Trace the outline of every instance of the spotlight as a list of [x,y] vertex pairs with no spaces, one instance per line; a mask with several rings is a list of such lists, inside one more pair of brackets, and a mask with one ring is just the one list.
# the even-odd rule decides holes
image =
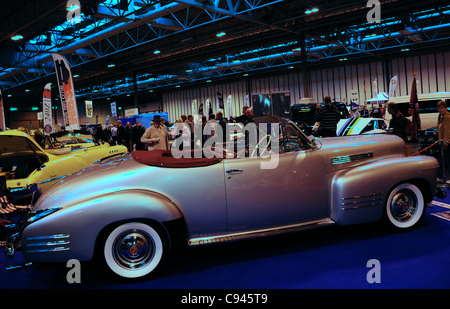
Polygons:
[[17,41],[23,39],[23,36],[18,34],[15,35],[10,38],[15,41]]
[[319,11],[319,7],[316,5],[311,5],[305,10],[305,14],[309,14],[314,13]]

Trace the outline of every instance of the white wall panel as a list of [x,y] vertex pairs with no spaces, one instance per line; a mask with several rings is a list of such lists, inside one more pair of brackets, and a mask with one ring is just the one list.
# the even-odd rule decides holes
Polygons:
[[[216,107],[217,91],[223,95],[225,107],[228,95],[232,95],[232,113],[234,117],[241,114],[245,95],[255,93],[261,93],[290,92],[291,104],[297,104],[305,95],[302,72],[288,70],[284,75],[261,78],[250,78],[246,81],[233,82],[212,86],[207,86],[192,90],[181,90],[168,92],[163,95],[163,110],[169,113],[170,121],[175,121],[182,114],[191,114],[191,103],[193,99],[197,99],[198,104],[205,103],[207,98],[211,99],[213,111],[217,112]],[[352,89],[358,89],[360,102],[361,103],[373,97],[372,83],[377,77],[378,91],[389,92],[389,82],[385,73],[385,68],[382,61],[355,65],[346,65],[333,68],[317,69],[309,71],[309,96],[322,103],[324,96],[329,95],[337,100],[346,98],[348,103]],[[450,52],[446,52],[419,56],[400,58],[391,60],[389,64],[391,77],[397,74],[398,80],[395,96],[408,96],[410,92],[414,71],[419,81],[418,93],[424,93],[442,91],[450,92]],[[367,86],[367,93],[364,95],[364,81]],[[252,104],[250,96],[250,105]]]

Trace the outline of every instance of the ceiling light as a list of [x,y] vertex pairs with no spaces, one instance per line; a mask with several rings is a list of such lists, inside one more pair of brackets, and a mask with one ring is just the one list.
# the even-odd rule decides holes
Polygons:
[[12,97],[12,95],[10,94],[8,94],[7,97]]
[[31,109],[32,111],[36,111],[40,109],[37,107],[32,107]]
[[311,5],[305,10],[305,14],[309,14],[314,13],[319,11],[319,7],[316,5]]
[[152,53],[156,54],[159,54],[161,51],[159,49],[154,49],[156,50]]
[[115,67],[115,64],[114,63],[110,63],[109,65],[108,63],[108,67]]
[[66,10],[68,11],[72,11],[76,10],[80,8],[78,5],[74,4],[72,4],[71,7],[67,7]]
[[339,61],[346,61],[348,59],[346,58],[343,58],[339,59]]
[[26,88],[25,92],[29,92],[31,90],[27,89]]
[[73,75],[74,78],[79,77],[79,76],[80,75],[77,74]]
[[11,111],[16,111],[19,109],[15,107],[11,107],[10,110]]
[[192,69],[186,69],[186,71],[187,73],[192,72]]
[[15,41],[23,39],[23,36],[21,35],[17,35],[19,34],[12,36],[11,39]]
[[408,48],[401,49],[402,52],[407,51],[409,51],[409,48]]
[[221,37],[227,34],[223,31],[221,31],[215,35],[218,37]]

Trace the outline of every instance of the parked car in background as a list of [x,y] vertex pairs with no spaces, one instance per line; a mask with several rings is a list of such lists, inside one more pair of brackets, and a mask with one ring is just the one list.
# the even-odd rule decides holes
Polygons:
[[360,118],[355,118],[341,119],[337,126],[337,136],[347,136],[365,134],[385,134],[387,129],[389,128],[389,123],[385,119],[381,118],[366,118],[358,117]]
[[70,144],[56,146],[52,144],[53,147],[43,148],[29,135],[21,131],[9,130],[11,131],[0,132],[0,152],[1,158],[0,165],[1,169],[0,174],[6,176],[8,189],[22,189],[33,184],[37,184],[39,190],[44,191],[53,183],[62,177],[77,171],[97,161],[102,160],[127,153],[127,147],[119,145],[113,146],[107,143],[101,145],[93,141],[93,143],[85,143],[90,147],[80,147],[78,142],[76,149],[72,149]]
[[435,143],[438,141],[438,129],[436,125],[425,130],[418,131],[419,153],[421,150],[423,155],[429,155],[437,158],[439,155],[440,151],[440,147],[439,143]]
[[[208,154],[213,151],[220,154],[219,145],[201,150],[204,154],[196,157],[194,152],[183,152],[185,156],[177,159],[171,151],[138,151],[89,166],[60,180],[42,194],[33,208],[31,216],[7,242],[6,253],[11,258],[18,248],[22,249],[24,258],[29,262],[66,262],[71,259],[86,261],[97,256],[101,264],[114,274],[124,278],[137,278],[153,273],[172,250],[181,245],[195,246],[222,243],[334,225],[350,225],[381,220],[396,229],[407,230],[417,225],[424,216],[427,203],[431,202],[437,193],[436,183],[437,159],[427,156],[405,157],[405,142],[396,136],[381,134],[315,139],[309,139],[293,122],[277,117],[261,119],[254,118],[261,137],[255,143],[245,145],[240,154],[232,154],[234,145],[222,145],[222,149],[232,147],[225,156],[208,158]],[[261,167],[275,161],[271,169]]]

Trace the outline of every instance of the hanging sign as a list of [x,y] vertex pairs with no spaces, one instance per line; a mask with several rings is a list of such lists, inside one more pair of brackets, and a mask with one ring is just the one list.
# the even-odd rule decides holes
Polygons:
[[76,98],[75,95],[73,80],[71,72],[69,65],[64,57],[56,53],[52,53],[52,57],[54,62],[58,85],[62,107],[63,117],[66,130],[80,130]]
[[43,96],[43,130],[45,135],[49,135],[49,134],[53,133],[52,118],[52,111],[51,90],[51,83],[49,83],[44,87]]

